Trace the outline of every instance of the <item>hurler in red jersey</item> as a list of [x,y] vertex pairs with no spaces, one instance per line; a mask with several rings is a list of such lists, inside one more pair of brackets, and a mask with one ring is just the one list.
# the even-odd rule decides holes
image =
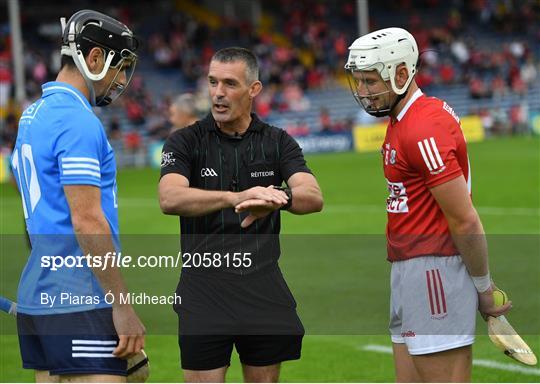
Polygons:
[[413,79],[417,72],[418,50],[415,38],[402,28],[387,28],[359,37],[349,48],[349,55],[345,68],[348,72],[352,93],[359,104],[372,116],[390,116],[385,138],[381,149],[384,172],[389,193],[386,205],[388,215],[387,236],[388,260],[392,263],[390,309],[390,327],[397,382],[471,381],[472,345],[474,341],[476,309],[484,316],[499,316],[511,309],[511,302],[497,308],[493,301],[492,292],[496,288],[489,273],[487,245],[483,228],[471,198],[471,174],[466,144],[458,117],[446,102],[424,95]]

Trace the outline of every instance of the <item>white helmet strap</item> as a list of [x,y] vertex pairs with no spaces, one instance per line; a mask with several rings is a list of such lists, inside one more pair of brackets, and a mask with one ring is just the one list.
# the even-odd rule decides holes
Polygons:
[[64,32],[66,27],[66,19],[65,17],[61,17],[60,19],[61,25],[61,30],[62,36]]
[[398,88],[395,81],[397,67],[402,64],[401,63],[396,65],[394,64],[391,65],[391,68],[389,68],[390,80],[391,86],[393,91],[398,95],[402,95],[406,92],[414,77],[415,68],[414,70],[413,68],[413,73],[410,73],[409,68],[406,66],[408,73],[408,78],[406,82],[402,88]]

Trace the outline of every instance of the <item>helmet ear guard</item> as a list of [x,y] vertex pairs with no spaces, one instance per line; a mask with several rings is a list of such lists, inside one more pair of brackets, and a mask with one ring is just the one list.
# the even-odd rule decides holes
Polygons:
[[[133,74],[137,59],[136,51],[138,47],[138,41],[127,26],[108,16],[92,10],[82,10],[74,14],[66,23],[65,18],[61,18],[62,30],[62,45],[61,54],[72,57],[75,64],[84,79],[90,94],[89,98],[92,105],[105,106],[121,95],[129,83]],[[85,56],[94,47],[101,48],[104,54],[104,65],[101,71],[95,74],[90,71],[87,65]],[[94,82],[104,79],[110,69],[116,69],[117,72],[104,95],[95,96]],[[130,74],[126,76],[126,84],[118,84],[116,80],[121,71],[126,70],[122,67],[125,62],[129,63]],[[121,89],[114,98],[108,97],[108,93],[112,89],[114,84],[116,89]]]
[[403,63],[398,64],[391,64],[389,70],[389,74],[390,74],[389,78],[391,85],[393,91],[398,95],[403,95],[407,90],[413,79],[416,72],[416,64],[412,66],[411,70],[407,65],[408,74],[408,78],[406,82],[402,88],[398,88],[395,82],[396,78],[396,74],[398,66]]

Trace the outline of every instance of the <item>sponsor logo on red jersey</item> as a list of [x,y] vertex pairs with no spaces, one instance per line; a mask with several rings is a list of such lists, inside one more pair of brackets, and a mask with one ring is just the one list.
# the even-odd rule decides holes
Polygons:
[[387,212],[392,213],[405,213],[409,212],[407,191],[403,183],[399,182],[391,182],[387,180],[387,184],[388,190],[390,194],[387,200]]

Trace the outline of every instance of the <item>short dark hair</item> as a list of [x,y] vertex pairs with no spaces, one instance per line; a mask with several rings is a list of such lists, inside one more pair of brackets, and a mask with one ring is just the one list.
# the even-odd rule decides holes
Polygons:
[[212,61],[216,61],[226,63],[240,61],[245,62],[247,70],[246,73],[246,79],[251,83],[255,81],[259,80],[259,70],[258,61],[254,53],[250,50],[245,48],[239,47],[230,47],[219,50],[212,56]]
[[62,68],[66,67],[72,69],[73,69],[77,68],[75,63],[72,57],[70,56],[65,55],[61,55],[61,64],[60,68]]
[[[61,57],[61,69],[65,66],[71,69],[76,69],[77,67],[74,60],[72,56],[64,54],[62,54]],[[80,47],[80,49],[82,53],[84,58],[86,59],[92,48],[96,47],[101,48],[97,45],[93,46],[89,45],[85,47]]]

